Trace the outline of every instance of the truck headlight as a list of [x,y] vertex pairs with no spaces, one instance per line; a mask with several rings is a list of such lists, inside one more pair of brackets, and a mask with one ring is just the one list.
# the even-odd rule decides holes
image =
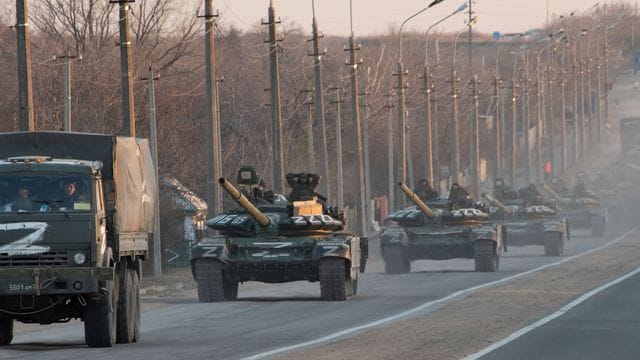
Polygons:
[[73,258],[74,262],[78,265],[80,265],[84,264],[86,260],[86,256],[82,253],[76,253]]

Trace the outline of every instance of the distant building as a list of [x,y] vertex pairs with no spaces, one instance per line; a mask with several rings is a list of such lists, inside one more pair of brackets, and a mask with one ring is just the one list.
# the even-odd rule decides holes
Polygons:
[[207,203],[175,178],[166,177],[161,180],[160,188],[161,208],[161,223],[163,262],[168,268],[179,268],[188,266],[189,262],[191,244],[205,235],[205,223],[207,212]]

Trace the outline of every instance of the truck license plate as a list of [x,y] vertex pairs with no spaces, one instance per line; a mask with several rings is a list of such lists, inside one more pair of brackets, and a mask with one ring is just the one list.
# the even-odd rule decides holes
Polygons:
[[7,285],[7,288],[8,292],[16,292],[31,291],[35,290],[35,286],[34,283],[11,283]]

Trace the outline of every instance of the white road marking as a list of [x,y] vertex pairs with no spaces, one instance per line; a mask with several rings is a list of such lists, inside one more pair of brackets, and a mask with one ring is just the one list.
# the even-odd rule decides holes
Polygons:
[[640,273],[640,267],[616,279],[597,288],[592,290],[566,305],[550,315],[535,322],[515,332],[507,337],[476,353],[467,356],[462,360],[475,360],[513,341],[535,329],[563,315],[570,310],[579,305],[593,296],[608,288],[617,284],[639,273]]
[[329,342],[351,334],[380,326],[408,316],[446,302],[464,295],[483,289],[491,287],[511,281],[548,268],[562,264],[575,259],[606,248],[624,239],[635,231],[635,228],[619,237],[599,247],[568,257],[556,262],[548,264],[495,281],[479,285],[459,291],[442,298],[424,303],[418,306],[395,315],[390,316],[376,321],[343,330],[312,340],[300,343],[282,347],[253,355],[242,359],[243,360],[257,360],[298,349]]

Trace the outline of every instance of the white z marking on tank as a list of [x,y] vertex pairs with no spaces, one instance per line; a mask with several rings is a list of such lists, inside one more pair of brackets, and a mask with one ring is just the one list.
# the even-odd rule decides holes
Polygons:
[[0,231],[12,231],[29,229],[34,231],[20,239],[4,245],[0,247],[0,253],[6,253],[10,256],[21,255],[37,255],[49,251],[50,247],[46,246],[38,246],[33,244],[44,240],[44,234],[48,228],[48,224],[44,222],[25,222],[23,223],[16,223],[0,224]]
[[291,242],[272,242],[274,243],[268,242],[257,242],[253,244],[255,245],[262,246],[271,246],[275,249],[283,248],[288,247],[293,245],[293,243]]

